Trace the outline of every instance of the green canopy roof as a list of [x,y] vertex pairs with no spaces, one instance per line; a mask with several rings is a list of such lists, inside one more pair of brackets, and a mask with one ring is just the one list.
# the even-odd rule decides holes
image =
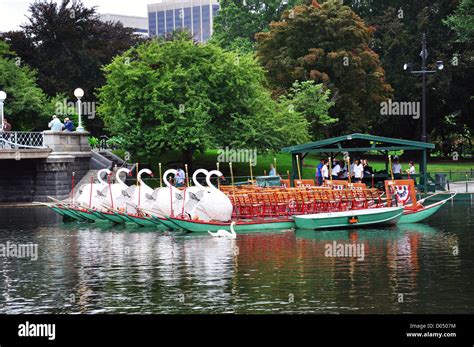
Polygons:
[[420,150],[433,149],[435,148],[434,144],[408,140],[385,137],[377,136],[367,134],[353,133],[355,134],[346,135],[309,143],[282,148],[282,152],[293,153],[306,153],[339,152],[343,151],[352,152],[381,151],[414,150]]

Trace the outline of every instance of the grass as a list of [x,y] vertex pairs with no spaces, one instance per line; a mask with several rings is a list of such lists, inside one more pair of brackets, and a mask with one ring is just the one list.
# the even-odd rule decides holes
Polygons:
[[[450,159],[436,158],[430,158],[428,161],[428,171],[433,177],[435,173],[446,173],[451,181],[460,180],[465,180],[465,172],[470,171],[472,176],[474,169],[474,160],[466,160],[454,161]],[[270,164],[273,164],[275,157],[277,164],[277,172],[283,176],[286,176],[287,172],[292,170],[291,155],[286,153],[277,153],[274,155],[258,155],[256,166],[252,167],[253,176],[261,176],[269,172]],[[218,150],[208,150],[202,154],[196,153],[193,159],[193,169],[202,168],[210,170],[216,168],[218,154]],[[151,167],[152,171],[158,174],[158,163],[161,162],[163,172],[167,169],[175,167],[181,157],[179,152],[171,151],[159,157],[151,158]],[[321,156],[309,155],[305,158],[302,173],[302,178],[314,178],[316,167],[320,160]],[[233,172],[237,182],[246,179],[250,174],[250,170],[249,163],[233,163]],[[373,156],[368,156],[369,163],[376,171],[385,170],[385,158],[381,156]],[[226,177],[230,178],[230,172],[228,163],[220,163],[220,169]],[[408,169],[408,163],[409,159],[405,160],[400,161],[403,170]],[[115,153],[123,157],[123,151],[116,151]],[[420,173],[419,164],[415,163],[416,170]],[[143,164],[148,163],[148,160],[141,160]],[[136,162],[136,157],[131,159]]]

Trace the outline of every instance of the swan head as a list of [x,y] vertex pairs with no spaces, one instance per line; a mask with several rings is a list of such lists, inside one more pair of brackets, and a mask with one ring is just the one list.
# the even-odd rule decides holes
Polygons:
[[173,174],[175,177],[178,173],[178,171],[174,169],[168,169],[163,175],[163,181],[167,187],[171,187],[171,184],[168,182],[167,177],[171,174]]
[[197,180],[197,175],[201,173],[205,174],[207,176],[209,172],[208,170],[204,169],[200,168],[202,169],[199,169],[194,172],[192,177],[194,185],[198,187],[203,190],[205,190],[205,187],[200,184]]
[[209,187],[213,188],[217,190],[217,188],[212,184],[210,180],[211,176],[216,175],[219,177],[223,176],[222,172],[221,172],[218,170],[212,170],[208,172],[206,179],[206,181]]
[[143,173],[150,175],[152,178],[153,176],[153,174],[151,170],[146,168],[141,170],[140,170],[137,175],[137,179],[140,181],[141,181],[141,177]]
[[105,168],[100,170],[97,173],[97,177],[98,181],[102,184],[107,184],[103,181],[102,177],[103,173],[106,173],[105,177],[106,177],[111,174],[111,171],[109,169]]

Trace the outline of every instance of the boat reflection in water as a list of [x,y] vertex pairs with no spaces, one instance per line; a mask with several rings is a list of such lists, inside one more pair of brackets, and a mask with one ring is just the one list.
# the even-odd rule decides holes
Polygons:
[[[61,224],[50,210],[33,212],[35,223],[28,223],[25,217],[31,210],[0,210],[0,217],[7,222],[0,226],[0,242],[38,243],[38,261],[0,257],[0,313],[220,313],[224,312],[253,313],[472,313],[474,302],[470,286],[472,282],[472,237],[473,221],[469,218],[471,205],[456,204],[441,211],[430,224],[409,224],[381,229],[362,229],[319,231],[292,230],[238,235],[236,240],[213,238],[206,234],[162,233],[147,229],[79,223]],[[363,261],[354,256],[327,256],[326,247],[334,241],[338,244],[363,245],[364,254]]]

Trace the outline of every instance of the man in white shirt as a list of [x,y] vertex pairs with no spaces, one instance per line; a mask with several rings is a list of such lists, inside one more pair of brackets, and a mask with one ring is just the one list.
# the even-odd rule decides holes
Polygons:
[[337,180],[339,177],[339,173],[341,172],[341,168],[339,163],[338,160],[334,160],[334,167],[332,169],[332,174],[331,172],[332,178],[333,180]]
[[363,167],[362,163],[358,160],[356,160],[354,164],[354,182],[361,182],[363,178]]
[[394,175],[400,175],[402,173],[402,169],[401,165],[398,160],[398,158],[396,158],[392,166],[392,170]]
[[325,160],[324,159],[323,165],[321,169],[322,176],[324,181],[328,179],[330,179],[329,178],[328,162]]

